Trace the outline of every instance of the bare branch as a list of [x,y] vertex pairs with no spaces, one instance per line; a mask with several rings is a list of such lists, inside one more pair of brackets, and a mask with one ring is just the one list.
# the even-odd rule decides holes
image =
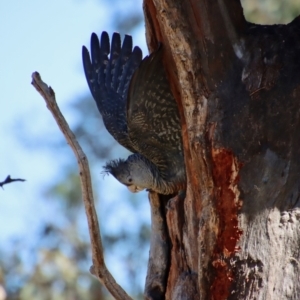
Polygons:
[[87,158],[85,154],[76,139],[74,135],[60,111],[57,105],[53,89],[43,82],[38,72],[34,72],[32,75],[32,84],[42,96],[46,102],[48,109],[50,110],[60,129],[64,135],[68,143],[71,147],[76,157],[78,164],[81,183],[82,193],[84,203],[87,217],[91,242],[93,266],[91,268],[91,273],[96,276],[109,291],[115,299],[126,300],[132,299],[128,295],[117,283],[105,265],[103,250],[99,225],[94,203],[90,172]]
[[146,300],[160,299],[164,299],[166,288],[170,261],[169,257],[170,253],[169,237],[166,225],[166,221],[165,214],[163,207],[168,199],[162,195],[160,195],[154,192],[149,192],[149,197],[151,212],[151,233],[150,250],[149,257],[147,274],[145,286],[145,290],[144,294]]
[[13,179],[11,178],[9,174],[4,181],[0,182],[0,186],[3,190],[3,185],[11,183],[16,181],[20,181],[23,182],[27,180],[23,179],[19,179],[21,178]]

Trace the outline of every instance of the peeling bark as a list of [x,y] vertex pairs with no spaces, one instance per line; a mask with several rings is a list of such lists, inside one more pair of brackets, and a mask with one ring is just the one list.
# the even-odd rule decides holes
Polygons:
[[144,0],[148,47],[153,51],[161,41],[164,48],[164,65],[180,111],[188,183],[186,197],[175,197],[167,204],[166,221],[171,245],[165,290],[165,294],[155,299],[300,299],[300,138],[300,75],[300,17],[287,25],[260,26],[245,21],[240,3],[236,0]]

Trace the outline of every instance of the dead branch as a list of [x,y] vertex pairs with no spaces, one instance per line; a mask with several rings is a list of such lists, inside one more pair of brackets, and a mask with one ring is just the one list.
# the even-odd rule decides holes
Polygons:
[[19,179],[21,178],[13,179],[11,178],[9,174],[4,181],[0,182],[0,186],[3,190],[3,185],[11,183],[17,181],[23,182],[27,180],[23,179]]
[[76,157],[78,163],[83,200],[87,217],[92,249],[92,255],[93,265],[91,268],[91,273],[97,277],[113,296],[118,300],[130,300],[131,298],[117,283],[105,265],[101,235],[94,203],[89,166],[87,158],[62,114],[57,105],[53,89],[42,81],[38,72],[34,72],[32,75],[32,84],[45,100],[48,108],[51,112],[60,129],[64,135],[68,143],[71,147]]
[[151,235],[149,256],[147,274],[145,285],[145,290],[144,295],[146,300],[164,299],[166,289],[170,260],[169,258],[170,252],[169,236],[166,225],[165,214],[163,207],[165,206],[165,202],[169,200],[168,197],[165,197],[154,192],[149,192],[149,197],[151,212]]

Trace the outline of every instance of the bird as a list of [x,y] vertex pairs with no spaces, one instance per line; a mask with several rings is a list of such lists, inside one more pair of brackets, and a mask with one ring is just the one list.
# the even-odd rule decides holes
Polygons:
[[180,118],[177,104],[172,94],[165,70],[162,63],[162,45],[155,51],[144,58],[141,50],[138,46],[134,47],[131,35],[125,35],[122,45],[120,33],[113,33],[111,43],[108,33],[103,31],[99,40],[98,35],[92,32],[90,45],[91,55],[85,46],[82,47],[82,56],[84,72],[89,88],[104,122],[105,127],[118,143],[133,153],[126,159],[117,159],[107,162],[104,168],[104,172],[112,175],[132,192],[138,192],[144,190],[152,191],[166,195],[177,193],[185,189],[186,180]]

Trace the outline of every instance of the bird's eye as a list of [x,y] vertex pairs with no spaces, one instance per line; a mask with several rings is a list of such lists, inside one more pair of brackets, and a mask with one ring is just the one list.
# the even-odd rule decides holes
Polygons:
[[128,178],[128,182],[131,183],[132,182],[132,178]]

